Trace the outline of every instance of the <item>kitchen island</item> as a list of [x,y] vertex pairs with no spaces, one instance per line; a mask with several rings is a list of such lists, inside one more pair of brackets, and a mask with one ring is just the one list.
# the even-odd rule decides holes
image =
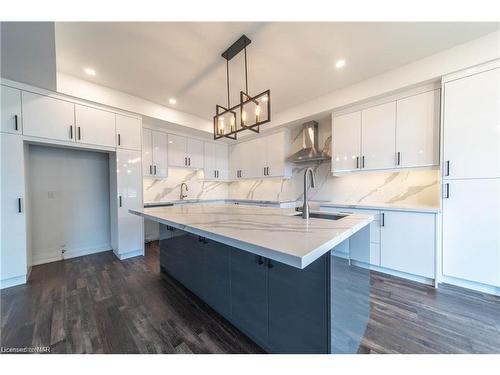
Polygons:
[[160,223],[160,258],[161,272],[169,275],[194,293],[251,338],[265,350],[272,353],[344,353],[357,351],[369,317],[368,291],[369,281],[366,270],[350,267],[348,260],[331,257],[332,251],[350,241],[369,252],[369,224],[373,218],[366,215],[328,215],[321,218],[302,219],[300,214],[291,209],[224,205],[189,205],[147,208],[129,212]]

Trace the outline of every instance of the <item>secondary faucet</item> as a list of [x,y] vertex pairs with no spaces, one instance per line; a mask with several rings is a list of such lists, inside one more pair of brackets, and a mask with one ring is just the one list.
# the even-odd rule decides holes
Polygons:
[[189,191],[187,184],[183,182],[180,187],[180,200],[183,200],[186,196],[187,198],[187,194],[184,194],[184,186],[187,193],[188,189]]
[[[313,188],[315,187],[315,177],[314,172],[312,168],[308,168],[305,170],[304,177],[304,189],[303,196],[304,200],[302,210],[302,218],[305,219],[309,219],[309,209],[308,194],[309,184],[312,189]],[[311,177],[310,184],[309,181],[309,175]]]

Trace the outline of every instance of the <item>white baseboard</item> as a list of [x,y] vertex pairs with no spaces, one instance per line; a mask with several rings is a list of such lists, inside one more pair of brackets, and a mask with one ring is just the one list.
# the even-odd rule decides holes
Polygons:
[[2,280],[0,280],[0,289],[3,289],[19,285],[26,284],[27,279],[27,275],[22,275],[20,276],[14,277]]
[[96,246],[80,248],[67,250],[64,254],[64,259],[62,254],[58,253],[58,250],[33,250],[32,265],[38,265],[48,263],[65,259],[69,259],[82,256],[111,250],[111,245],[108,243]]
[[143,256],[144,254],[144,250],[142,249],[138,249],[140,250],[137,250],[121,254],[118,253],[114,250],[113,250],[115,255],[119,260],[123,260],[138,256]]
[[500,296],[500,287],[497,287],[485,284],[470,281],[443,275],[440,280],[440,283],[445,284],[449,284],[476,291],[484,293],[489,294]]
[[369,264],[353,260],[352,261],[352,265],[358,266],[367,269],[394,276],[429,285],[434,286],[434,279],[429,278],[398,271],[379,266]]

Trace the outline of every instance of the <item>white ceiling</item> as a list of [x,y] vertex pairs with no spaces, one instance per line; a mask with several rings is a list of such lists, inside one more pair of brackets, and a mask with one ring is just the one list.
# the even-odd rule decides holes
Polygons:
[[[284,23],[166,23],[121,23],[107,22],[67,23],[56,23],[57,70],[62,72],[208,119],[213,115],[215,104],[227,105],[225,61],[220,55],[229,45],[244,33],[253,41],[247,50],[249,67],[249,94],[255,94],[270,88],[274,114],[337,89],[358,82],[499,29],[499,23]],[[243,62],[241,54],[230,61],[232,100],[233,105],[243,86]],[[93,67],[98,74],[94,78],[83,73],[84,67]],[[344,69],[335,69],[335,61],[341,58],[347,60]],[[170,105],[168,100],[171,96],[177,99],[177,105]]]

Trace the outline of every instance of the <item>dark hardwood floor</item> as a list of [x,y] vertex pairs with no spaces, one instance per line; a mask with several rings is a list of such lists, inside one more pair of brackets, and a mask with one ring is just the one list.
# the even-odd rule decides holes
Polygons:
[[[49,346],[52,353],[263,353],[260,348],[201,301],[172,280],[162,277],[159,272],[158,243],[152,243],[147,246],[146,256],[123,261],[116,260],[112,251],[33,267],[29,284],[1,290],[1,347]],[[427,286],[371,272],[371,316],[359,353],[500,353],[500,298],[445,285],[437,290]]]

